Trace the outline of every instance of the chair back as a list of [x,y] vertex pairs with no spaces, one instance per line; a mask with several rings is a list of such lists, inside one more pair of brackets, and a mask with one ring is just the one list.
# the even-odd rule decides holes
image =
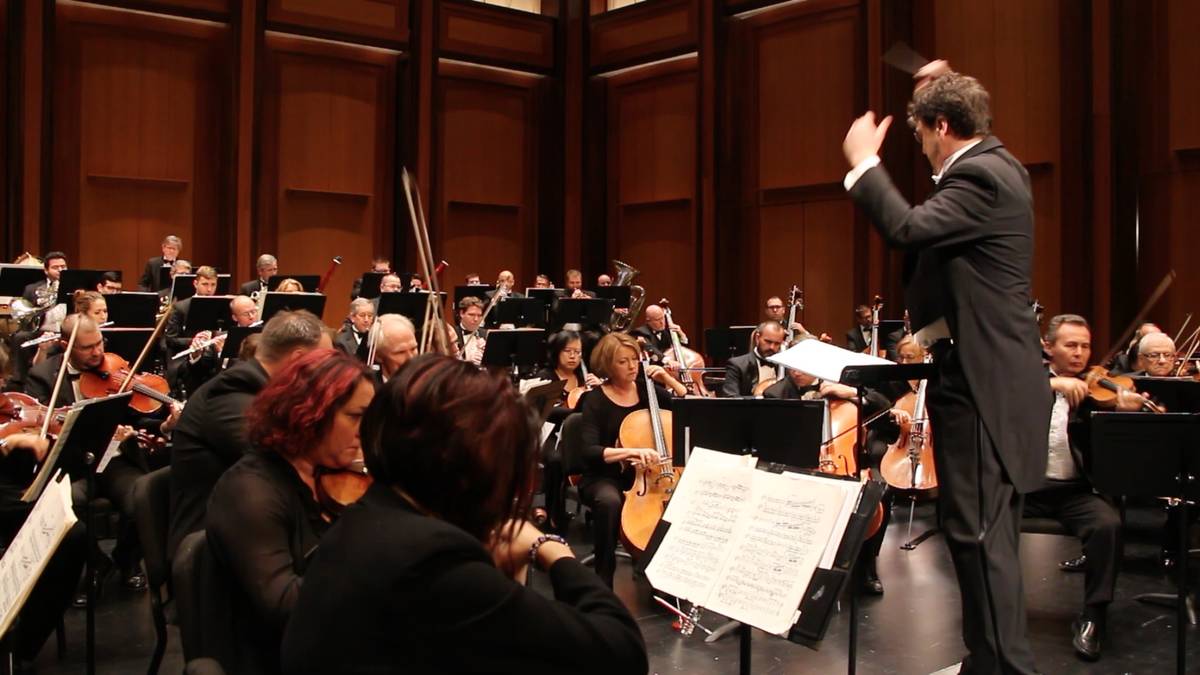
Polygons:
[[559,436],[559,448],[561,455],[564,475],[572,475],[584,473],[581,459],[583,442],[582,433],[582,414],[576,413],[568,416],[563,422]]
[[233,631],[233,614],[231,602],[231,585],[209,548],[205,531],[201,530],[188,535],[180,545],[172,565],[173,587],[185,663],[202,658],[214,659],[231,673],[231,665],[235,663],[236,643]]
[[170,468],[169,465],[139,477],[133,484],[132,495],[136,524],[145,562],[146,572],[150,588],[156,593],[165,584],[170,584],[169,564],[166,546],[169,523],[170,497]]

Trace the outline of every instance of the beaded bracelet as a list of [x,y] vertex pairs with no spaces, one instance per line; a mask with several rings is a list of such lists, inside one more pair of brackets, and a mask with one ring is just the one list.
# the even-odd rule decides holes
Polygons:
[[537,568],[537,562],[536,558],[537,552],[541,545],[549,541],[553,541],[567,546],[567,541],[561,536],[553,534],[543,534],[536,539],[531,546],[529,554],[530,564]]

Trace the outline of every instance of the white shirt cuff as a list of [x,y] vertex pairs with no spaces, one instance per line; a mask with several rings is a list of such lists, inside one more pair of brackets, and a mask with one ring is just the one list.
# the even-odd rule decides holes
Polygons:
[[857,181],[869,170],[879,165],[881,161],[877,155],[872,155],[859,163],[848,172],[845,177],[843,183],[844,187],[847,192],[851,190]]

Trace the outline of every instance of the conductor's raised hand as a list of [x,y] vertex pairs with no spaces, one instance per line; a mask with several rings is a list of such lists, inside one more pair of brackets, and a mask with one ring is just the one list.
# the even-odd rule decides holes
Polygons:
[[877,124],[874,112],[868,111],[853,122],[847,133],[843,142],[843,151],[846,158],[852,168],[871,156],[878,155],[883,141],[893,119],[889,115]]

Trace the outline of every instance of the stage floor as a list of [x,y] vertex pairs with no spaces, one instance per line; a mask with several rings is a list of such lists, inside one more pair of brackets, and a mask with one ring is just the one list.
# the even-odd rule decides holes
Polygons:
[[[1130,510],[1125,560],[1109,618],[1109,634],[1101,661],[1089,664],[1076,658],[1070,644],[1070,623],[1081,604],[1083,575],[1059,572],[1057,562],[1078,555],[1080,545],[1072,538],[1044,535],[1022,535],[1021,547],[1030,632],[1041,673],[1174,673],[1175,615],[1172,609],[1139,604],[1131,598],[1139,593],[1172,591],[1157,562],[1157,533],[1163,518],[1154,509]],[[877,566],[886,594],[861,600],[858,672],[867,675],[882,673],[926,675],[956,663],[963,657],[956,583],[943,540],[935,536],[910,552],[897,548],[907,539],[907,507],[899,502]],[[617,572],[617,591],[638,619],[648,646],[652,673],[738,674],[738,641],[735,633],[714,644],[706,644],[700,631],[685,639],[672,630],[670,616],[651,601],[645,579],[634,579],[628,562],[622,561]],[[144,673],[154,646],[147,594],[120,590],[112,580],[97,613],[98,673]],[[755,631],[751,650],[755,674],[832,674],[846,671],[848,604],[843,603],[818,651]],[[70,610],[66,619],[68,651],[63,661],[57,658],[52,637],[37,659],[38,673],[82,673],[84,653],[84,611]],[[173,627],[161,673],[180,673],[183,666],[177,632]],[[1200,672],[1200,630],[1188,628],[1189,672]],[[571,526],[570,539],[581,557],[592,548],[580,518]],[[931,505],[917,507],[914,535],[932,525],[934,515]],[[722,623],[720,618],[707,613],[700,621],[711,629]],[[537,577],[534,584],[545,588],[545,577]]]

